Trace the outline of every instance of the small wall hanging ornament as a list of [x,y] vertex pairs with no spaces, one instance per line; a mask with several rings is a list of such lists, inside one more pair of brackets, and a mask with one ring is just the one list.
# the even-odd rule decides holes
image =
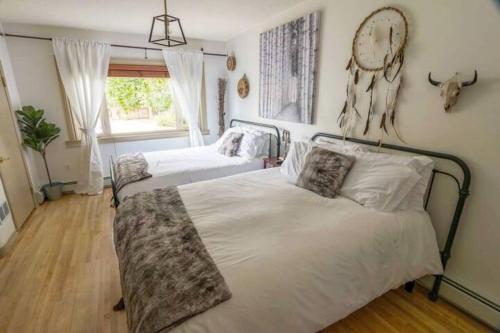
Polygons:
[[451,112],[452,107],[457,103],[461,90],[461,88],[475,84],[477,81],[477,72],[475,69],[474,78],[469,81],[460,81],[458,78],[459,73],[455,73],[453,77],[444,82],[435,81],[431,78],[431,74],[429,71],[428,78],[429,81],[432,85],[440,87],[441,91],[441,95],[444,99],[444,108],[445,112]]
[[[358,90],[369,95],[369,101],[364,123],[363,135],[367,134],[376,115],[374,108],[374,95],[381,79],[386,82],[385,101],[385,107],[379,118],[379,126],[382,141],[384,133],[389,135],[388,127],[392,128],[399,140],[403,141],[396,128],[396,107],[402,81],[401,72],[404,61],[404,54],[408,33],[408,25],[405,16],[399,9],[392,7],[384,7],[374,11],[362,21],[355,34],[352,45],[352,55],[347,64],[348,80],[346,91],[346,100],[338,118],[339,126],[342,130],[344,137],[348,136],[359,121],[364,118],[358,106],[359,98]],[[366,82],[366,85],[360,88],[361,82]]]
[[228,56],[226,62],[226,66],[228,71],[234,71],[236,67],[236,60],[235,56]]
[[225,95],[227,83],[227,80],[224,78],[219,78],[218,81],[218,117],[219,133],[219,137],[221,137],[225,131]]
[[248,96],[250,87],[249,84],[249,82],[246,76],[246,74],[244,74],[242,78],[238,81],[237,88],[238,93],[240,97],[241,98],[245,98]]

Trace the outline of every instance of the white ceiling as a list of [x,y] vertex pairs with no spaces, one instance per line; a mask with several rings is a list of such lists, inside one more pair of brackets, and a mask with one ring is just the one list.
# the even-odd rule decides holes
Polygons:
[[[163,0],[0,0],[0,19],[5,22],[58,26],[107,31],[148,34],[153,16],[163,14]],[[245,31],[262,22],[273,15],[305,0],[168,0],[168,10],[169,14],[180,18],[185,32],[186,37],[213,40],[225,41],[238,34]]]

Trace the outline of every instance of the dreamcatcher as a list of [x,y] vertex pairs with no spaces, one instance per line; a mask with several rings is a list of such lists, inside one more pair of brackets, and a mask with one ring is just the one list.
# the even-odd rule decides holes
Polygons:
[[[352,55],[347,65],[348,79],[346,90],[346,100],[338,118],[338,122],[345,138],[349,135],[359,121],[364,121],[363,135],[366,135],[373,126],[372,122],[377,118],[374,106],[375,92],[381,81],[385,81],[385,108],[378,118],[378,127],[380,131],[380,141],[392,130],[398,139],[403,141],[396,127],[397,102],[402,83],[402,68],[404,61],[404,53],[408,32],[408,25],[405,17],[400,10],[392,7],[383,7],[373,12],[363,20],[356,32],[352,46]],[[358,96],[360,92],[369,96],[368,108],[364,119],[358,105]],[[362,87],[362,77],[369,75],[368,83]]]

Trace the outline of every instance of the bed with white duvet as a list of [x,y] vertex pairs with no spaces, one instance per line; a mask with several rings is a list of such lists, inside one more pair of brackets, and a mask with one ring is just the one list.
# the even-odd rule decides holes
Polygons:
[[263,161],[262,156],[252,157],[233,156],[231,157],[218,153],[218,144],[207,145],[207,146],[170,150],[150,152],[144,152],[143,155],[147,162],[148,166],[147,172],[151,174],[152,177],[126,185],[118,193],[118,197],[120,201],[125,197],[139,192],[167,186],[174,186],[233,175],[244,172],[258,170],[263,168]]
[[182,323],[170,332],[315,332],[339,320],[391,289],[425,275],[443,273],[435,235],[428,213],[422,211],[405,211],[383,212],[368,208],[341,196],[334,199],[328,199],[289,183],[278,168],[274,168],[198,183],[179,186],[179,191],[187,210],[202,240],[232,292],[232,298]]
[[[152,177],[136,180],[118,189],[113,186],[115,199],[118,203],[125,197],[140,192],[168,186],[174,186],[223,177],[264,168],[263,158],[272,155],[270,146],[275,149],[279,149],[279,131],[277,127],[266,124],[233,119],[230,128],[213,144],[205,146],[161,151],[147,152],[141,153],[147,164],[146,172]],[[242,137],[235,154],[222,154],[220,148],[228,136],[241,132]],[[111,173],[113,183],[115,181],[115,171]],[[117,166],[111,161],[112,170]]]
[[[171,332],[316,332],[343,318],[389,290],[427,275],[443,275],[443,267],[434,229],[424,204],[434,166],[433,160],[425,156],[409,156],[378,153],[367,151],[361,146],[308,141],[294,143],[282,167],[244,173],[227,177],[178,186],[177,190],[184,207],[203,244],[231,292],[232,297],[171,327]],[[306,189],[300,181],[309,166],[311,151],[329,150],[336,157],[355,157],[355,161],[337,194],[332,198],[323,196],[310,189]],[[327,172],[320,164],[319,173]]]

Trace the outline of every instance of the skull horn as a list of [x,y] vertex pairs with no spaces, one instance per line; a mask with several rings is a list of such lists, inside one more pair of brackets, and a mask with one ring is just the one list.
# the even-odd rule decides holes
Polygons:
[[442,83],[438,81],[433,80],[431,77],[431,72],[429,72],[428,77],[429,82],[433,85],[436,86],[440,86]]
[[472,81],[465,81],[461,83],[462,88],[463,87],[472,85],[477,82],[477,70],[475,70],[475,72],[474,77]]

